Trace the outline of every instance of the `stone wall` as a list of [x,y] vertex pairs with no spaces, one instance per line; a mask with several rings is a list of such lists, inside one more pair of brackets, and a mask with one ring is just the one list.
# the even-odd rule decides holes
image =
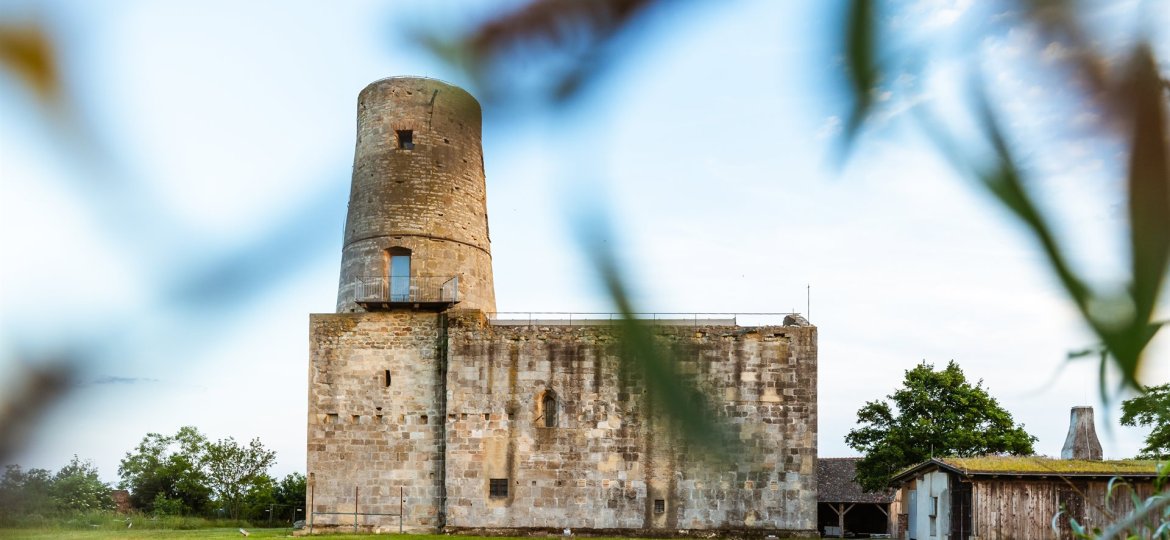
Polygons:
[[[403,488],[406,531],[433,531],[439,524],[439,502],[442,473],[441,444],[441,386],[439,354],[441,331],[438,314],[409,312],[310,315],[310,352],[307,469],[309,473],[308,503],[311,512],[354,512],[355,494],[360,498],[360,513],[399,513],[399,488]],[[359,518],[363,529],[397,532],[398,518],[368,516]],[[311,517],[316,530],[329,529],[331,524],[352,527],[353,517],[318,514]]]
[[[411,277],[460,275],[461,307],[495,311],[481,136],[481,111],[478,102],[464,90],[430,78],[396,77],[373,82],[359,93],[356,145],[337,302],[337,312],[349,312],[361,309],[354,304],[354,284],[357,279],[386,276],[387,249],[398,247],[412,250]],[[411,131],[413,148],[399,147],[398,131]]]
[[[664,415],[654,412],[640,380],[623,379],[612,328],[604,326],[495,326],[484,324],[474,313],[451,318],[449,333],[447,460],[447,529],[560,529],[755,530],[806,533],[816,529],[816,327],[656,326],[662,345],[684,352],[679,370],[698,385],[743,443],[744,454],[731,457],[729,467],[700,459],[669,435]],[[556,427],[545,427],[544,396],[551,391],[556,397]],[[508,479],[507,495],[494,497],[488,492],[491,479]]]
[[[593,529],[671,533],[683,530],[760,531],[805,534],[816,529],[816,327],[655,326],[663,345],[684,352],[678,369],[705,393],[742,443],[743,452],[721,465],[698,457],[672,438],[664,416],[647,400],[643,383],[620,370],[613,329],[607,326],[491,326],[478,310],[445,314],[391,312],[311,316],[309,471],[316,512],[353,511],[354,486],[359,488],[362,512],[397,512],[397,487],[406,488],[406,530],[432,531],[441,524],[448,530]],[[396,530],[397,520],[364,518],[359,522],[383,530]],[[352,517],[314,516],[317,529],[330,522],[351,527]],[[506,494],[491,494],[491,479],[506,482]],[[383,381],[387,368],[393,376],[389,388]],[[546,428],[545,414],[556,419]]]

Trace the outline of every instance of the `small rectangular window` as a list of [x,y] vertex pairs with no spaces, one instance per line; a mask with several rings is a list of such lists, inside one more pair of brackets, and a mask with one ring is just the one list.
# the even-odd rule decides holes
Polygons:
[[489,493],[490,497],[495,498],[507,497],[508,493],[508,479],[504,478],[502,479],[494,478],[489,480]]
[[661,514],[665,512],[665,503],[664,499],[654,499],[654,513]]
[[397,130],[396,132],[398,143],[398,148],[403,149],[410,150],[414,148],[413,137],[413,130]]
[[384,381],[385,387],[390,387],[392,379],[390,369],[389,371],[388,369],[384,371]]

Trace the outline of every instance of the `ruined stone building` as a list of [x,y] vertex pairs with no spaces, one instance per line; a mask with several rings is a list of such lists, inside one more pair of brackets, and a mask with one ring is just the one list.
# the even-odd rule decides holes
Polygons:
[[642,382],[622,375],[614,327],[601,321],[506,320],[496,317],[478,101],[461,89],[429,78],[389,78],[372,83],[359,94],[356,150],[335,313],[310,315],[307,518],[315,531],[337,528],[387,531],[399,529],[422,532],[473,530],[515,532],[565,529],[658,534],[715,530],[807,535],[816,530],[817,329],[796,315],[775,326],[737,326],[734,320],[659,321],[652,327],[663,346],[685,350],[676,367],[705,394],[747,449],[721,465],[697,457],[671,436],[663,412],[651,410]]

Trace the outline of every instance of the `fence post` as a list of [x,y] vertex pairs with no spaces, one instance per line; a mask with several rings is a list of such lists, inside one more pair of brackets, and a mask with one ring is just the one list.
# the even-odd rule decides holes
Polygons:
[[[313,517],[315,513],[314,509],[315,491],[315,482],[310,484],[310,498],[308,511],[309,529],[309,533],[312,534],[313,530]],[[295,518],[295,511],[294,516]]]
[[400,524],[399,531],[401,535],[403,532],[403,510],[404,506],[403,501],[403,488],[404,487],[400,486],[400,505],[399,518]]
[[353,525],[355,534],[358,530],[358,507],[359,487],[355,485],[355,496],[354,519],[354,525]]

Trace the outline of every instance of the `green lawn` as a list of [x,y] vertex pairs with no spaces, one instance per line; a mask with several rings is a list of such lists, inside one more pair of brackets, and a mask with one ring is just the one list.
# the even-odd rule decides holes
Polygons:
[[[61,539],[81,540],[116,539],[173,539],[222,538],[244,539],[237,528],[217,528],[186,530],[135,529],[117,530],[78,530],[45,528],[47,529],[0,529],[0,539],[33,539],[38,540]],[[291,536],[291,528],[267,529],[249,529],[250,538],[282,538]],[[375,535],[353,535],[348,538],[375,538]]]
[[[5,529],[0,527],[0,539],[18,539],[47,540],[51,539],[82,540],[139,539],[182,539],[227,538],[244,539],[237,528],[213,528],[182,530],[166,529],[85,530],[46,528]],[[318,534],[301,538],[335,538],[342,540],[382,539],[396,538],[404,540],[534,540],[531,538],[517,538],[433,535],[363,534],[338,533],[336,534]],[[272,529],[246,528],[249,534],[248,540],[255,538],[292,538],[290,527]],[[635,539],[606,539],[598,538],[593,540],[637,540]]]
[[[0,539],[65,540],[151,539],[182,539],[227,538],[244,539],[237,528],[215,528],[184,530],[151,529],[101,530],[79,530],[46,528],[40,529],[0,529]],[[317,535],[297,538],[336,538],[340,540],[382,539],[397,538],[404,540],[534,540],[530,538],[520,538],[485,537],[450,535],[345,534]],[[291,538],[291,528],[246,529],[250,535],[247,540],[255,538]],[[589,540],[638,540],[632,539],[597,538]]]

